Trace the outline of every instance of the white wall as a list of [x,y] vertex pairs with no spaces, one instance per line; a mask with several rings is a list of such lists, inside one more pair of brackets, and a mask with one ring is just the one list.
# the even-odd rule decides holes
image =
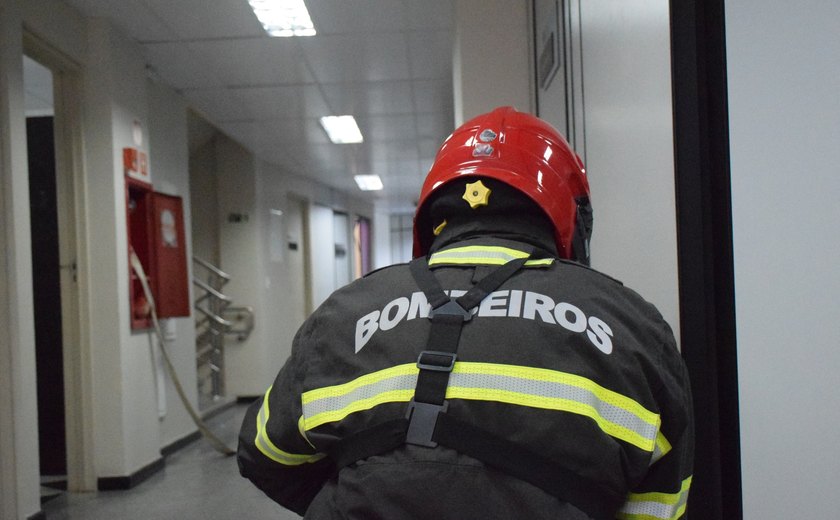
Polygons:
[[32,432],[37,430],[35,370],[34,325],[32,311],[32,275],[30,246],[29,203],[22,64],[22,14],[17,3],[2,1],[0,5],[0,252],[0,369],[0,423],[0,518],[23,519],[40,510],[38,479],[38,439]]
[[[191,206],[188,147],[187,140],[187,106],[185,100],[169,87],[148,81],[146,90],[149,104],[148,139],[156,191],[181,197],[183,202],[183,208],[188,276],[192,278],[191,223]],[[176,335],[169,343],[167,348],[184,390],[191,404],[197,403],[197,390],[195,356],[195,327],[193,317],[170,318],[169,329]],[[195,426],[177,394],[172,379],[166,375],[166,416],[160,423],[159,446],[163,447],[177,441],[196,430]],[[194,298],[191,291],[190,302]]]
[[529,25],[529,2],[511,2],[507,0],[456,0],[455,46],[453,57],[453,73],[455,126],[499,106],[513,106],[522,111],[530,111],[534,105],[531,87],[531,58],[528,35]]
[[336,288],[335,283],[334,251],[335,243],[333,224],[333,209],[316,204],[310,207],[308,223],[309,222],[310,271],[312,275],[312,307],[314,311],[331,293]]
[[[39,510],[37,431],[28,200],[22,71],[23,24],[47,44],[79,65],[82,79],[83,155],[79,199],[89,203],[79,209],[80,236],[91,238],[80,253],[80,275],[89,306],[83,334],[91,339],[80,347],[90,351],[70,354],[91,359],[92,406],[93,462],[95,477],[125,477],[160,458],[159,448],[194,432],[169,383],[166,389],[166,417],[159,421],[151,340],[147,333],[132,333],[129,324],[127,238],[121,148],[134,145],[132,130],[135,120],[142,126],[154,185],[160,191],[184,197],[187,237],[190,243],[187,118],[185,101],[167,87],[148,82],[140,49],[101,19],[87,20],[61,2],[46,0],[0,0],[0,196],[0,249],[3,253],[0,263],[0,359],[3,363],[0,405],[0,492],[3,518],[26,518]],[[227,269],[245,271],[233,289],[238,302],[254,304],[258,314],[253,347],[241,361],[238,381],[245,381],[241,395],[260,394],[286,359],[293,334],[303,319],[303,295],[274,290],[271,283],[284,282],[290,288],[300,281],[292,271],[266,268],[270,254],[264,208],[284,209],[286,204],[317,203],[354,215],[373,216],[372,205],[255,161],[251,154],[229,141],[213,162],[213,167],[228,174],[219,178],[219,192],[233,195],[218,204],[219,241],[228,244]],[[195,402],[194,332],[190,318],[175,320],[176,340],[170,347],[191,399]],[[246,236],[227,225],[225,217],[232,211],[251,213],[253,225]],[[234,258],[241,245],[246,250],[247,262]],[[283,305],[296,310],[284,314]]]
[[840,96],[840,38],[838,34],[840,3],[811,0],[792,4],[778,0],[726,2],[726,21],[737,330],[744,518],[837,518],[840,500],[835,488],[840,478],[840,452],[836,432],[840,416],[837,370],[840,365],[840,329],[836,326],[840,312],[840,277],[837,267],[840,256]]
[[[263,320],[258,325],[264,329],[266,339],[262,357],[253,359],[266,365],[268,372],[258,381],[251,381],[258,388],[251,388],[249,392],[264,391],[290,354],[293,337],[307,315],[306,287],[308,282],[305,276],[306,266],[304,223],[309,204],[296,196],[286,192],[287,184],[273,167],[263,164],[266,169],[261,197],[262,213],[271,217],[271,211],[282,211],[282,216],[274,216],[276,229],[267,229],[264,233],[265,244],[270,244],[275,241],[276,254],[272,255],[269,249],[266,261],[266,293],[263,303]],[[295,244],[295,249],[289,244]]]
[[[157,372],[152,355],[152,336],[147,332],[131,332],[130,323],[125,195],[122,162],[122,148],[135,145],[132,131],[135,120],[140,123],[144,134],[143,148],[149,152],[152,183],[158,190],[185,197],[188,208],[185,104],[172,92],[147,83],[142,55],[138,48],[101,20],[91,20],[88,29],[88,54],[86,64],[86,124],[88,200],[97,202],[89,204],[90,253],[91,264],[96,266],[96,275],[91,277],[92,301],[92,346],[96,461],[96,473],[101,477],[129,475],[159,458],[162,443],[168,444],[194,431],[174,393],[174,388],[169,386],[166,419],[159,425],[155,383]],[[188,382],[194,379],[195,368],[189,361],[193,355],[194,334],[189,318],[176,320],[176,342],[170,347],[176,355],[175,362]],[[160,155],[156,156],[153,144],[159,147]],[[156,134],[150,137],[152,123]],[[187,237],[190,227],[186,221]]]
[[339,212],[333,212],[333,239],[336,247],[344,248],[345,254],[342,256],[336,254],[334,264],[334,286],[341,287],[351,282],[351,277],[353,270],[352,262],[353,258],[353,247],[351,238],[354,224],[346,214]]
[[[0,29],[0,101],[2,194],[2,283],[3,356],[11,370],[9,399],[0,401],[3,414],[12,416],[14,428],[2,430],[3,518],[25,518],[39,510],[37,435],[37,402],[35,398],[34,348],[29,240],[28,192],[21,64],[24,23],[34,36],[80,67],[83,83],[82,112],[83,156],[79,200],[88,201],[87,206],[78,208],[80,236],[92,237],[79,254],[81,261],[79,279],[90,305],[84,336],[91,339],[67,355],[92,359],[93,370],[81,378],[91,380],[93,399],[92,428],[94,440],[93,466],[97,477],[127,476],[159,458],[161,446],[195,431],[169,388],[166,419],[158,421],[154,371],[148,334],[132,334],[129,327],[126,216],[121,149],[133,145],[133,121],[141,123],[157,188],[169,193],[184,196],[188,212],[185,104],[175,92],[147,82],[140,50],[101,20],[87,21],[63,3],[45,0],[3,1]],[[194,375],[191,322],[187,317],[176,322],[175,363]]]
[[[107,43],[111,38],[110,29],[101,23],[89,28],[88,41],[92,47],[85,64],[85,141],[86,179],[88,187],[88,200],[98,201],[87,208],[89,236],[96,238],[88,245],[90,266],[96,266],[95,275],[90,277],[91,305],[91,350],[92,354],[94,414],[97,419],[94,428],[95,464],[97,476],[128,475],[123,442],[125,437],[123,417],[122,361],[123,329],[128,330],[128,300],[127,275],[127,266],[120,272],[117,265],[118,250],[126,247],[126,232],[117,225],[118,202],[124,219],[125,203],[117,199],[115,148],[110,97],[109,63],[112,59]],[[149,348],[137,345],[145,351]]]
[[[581,42],[587,163],[595,215],[592,249],[593,266],[623,281],[658,307],[679,338],[678,290],[672,123],[671,114],[670,24],[667,0],[607,0],[580,4],[580,25],[576,25],[572,40]],[[500,104],[512,104],[528,112],[533,88],[526,3],[492,2],[458,0],[455,85],[456,109],[462,106],[464,119]],[[564,113],[550,106],[540,106],[548,121],[558,128],[565,127]],[[562,77],[556,77],[543,99],[546,104],[563,98],[555,91],[563,89]],[[496,40],[487,36],[505,33],[507,37]],[[502,43],[506,51],[496,49],[493,42]]]
[[390,238],[390,222],[388,213],[381,209],[377,208],[373,216],[372,223],[372,266],[373,269],[378,269],[392,264],[393,262],[391,251]]
[[215,161],[215,138],[212,138],[190,152],[189,164],[190,176],[190,189],[193,254],[203,260],[218,266],[220,262],[219,239],[220,226],[218,220],[219,203]]
[[[265,381],[271,371],[265,357],[265,324],[268,317],[263,303],[265,278],[264,271],[261,213],[258,206],[257,164],[253,155],[237,143],[221,135],[215,139],[215,160],[218,191],[218,212],[220,268],[233,277],[223,291],[239,306],[253,306],[255,310],[255,329],[246,342],[234,342],[230,336],[226,337],[225,363],[227,391],[229,395],[260,395],[264,390],[254,392],[255,380]],[[241,215],[242,219],[238,222],[228,219],[231,214]]]
[[581,22],[586,154],[594,214],[592,247],[592,266],[619,279],[656,305],[679,339],[679,310],[671,89],[669,1],[665,0],[605,0],[581,4]]
[[[240,343],[230,336],[226,343],[226,371],[227,393],[231,396],[260,396],[272,381],[290,353],[292,338],[310,310],[318,305],[335,289],[334,226],[333,210],[347,213],[351,222],[357,214],[371,219],[374,210],[370,203],[341,194],[334,190],[256,159],[253,154],[221,133],[213,141],[214,158],[212,165],[218,188],[218,208],[220,267],[232,276],[232,280],[225,288],[225,293],[234,299],[234,305],[253,305],[255,312],[255,328],[250,338]],[[247,221],[235,223],[228,222],[229,213],[248,214]],[[287,249],[290,241],[299,244],[296,251]],[[282,212],[282,216],[272,215],[272,211]],[[304,254],[307,246],[311,248],[309,255]],[[271,244],[279,238],[283,244]],[[313,299],[307,302],[307,290]],[[306,278],[306,270],[313,275]]]

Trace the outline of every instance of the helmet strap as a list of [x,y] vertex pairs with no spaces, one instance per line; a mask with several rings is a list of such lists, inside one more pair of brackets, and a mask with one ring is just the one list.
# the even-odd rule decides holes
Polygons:
[[593,217],[591,204],[587,196],[576,199],[577,204],[574,234],[572,238],[572,259],[586,266],[590,266],[590,240],[592,229]]

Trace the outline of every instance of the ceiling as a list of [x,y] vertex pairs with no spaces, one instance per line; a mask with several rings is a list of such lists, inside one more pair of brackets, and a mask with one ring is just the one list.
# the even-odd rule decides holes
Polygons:
[[[245,0],[65,0],[87,16],[106,18],[142,47],[151,76],[181,92],[200,115],[224,133],[285,172],[302,175],[329,186],[376,202],[381,209],[391,212],[410,211],[438,146],[453,128],[452,57],[454,0],[305,0],[318,35],[312,37],[274,38],[267,36]],[[364,144],[331,144],[317,121],[323,115],[355,115],[364,137]],[[386,187],[380,192],[360,192],[353,181],[354,174],[378,174]]]

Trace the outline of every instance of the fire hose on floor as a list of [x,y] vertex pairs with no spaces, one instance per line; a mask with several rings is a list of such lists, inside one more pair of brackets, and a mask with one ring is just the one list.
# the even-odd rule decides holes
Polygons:
[[202,435],[216,451],[226,456],[235,455],[235,451],[230,448],[211,431],[200,417],[188,399],[175,369],[171,361],[166,345],[166,341],[159,322],[155,305],[155,301],[151,292],[145,272],[139,259],[135,253],[130,251],[130,264],[140,280],[144,292],[149,305],[153,326],[159,341],[160,349],[167,369],[182,403]]

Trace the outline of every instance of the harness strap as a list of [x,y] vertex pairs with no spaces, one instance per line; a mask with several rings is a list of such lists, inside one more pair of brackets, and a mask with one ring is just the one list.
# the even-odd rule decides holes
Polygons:
[[407,443],[427,447],[446,446],[533,485],[558,498],[575,506],[596,520],[611,520],[625,498],[616,494],[599,483],[585,478],[538,454],[525,447],[459,420],[446,413],[448,405],[445,398],[450,376],[455,364],[463,324],[472,319],[471,310],[521,268],[530,256],[530,251],[528,256],[507,262],[483,278],[465,294],[457,298],[447,297],[424,257],[416,259],[410,263],[410,271],[432,307],[429,314],[431,326],[426,348],[418,357],[417,365],[419,370],[415,393],[404,418],[387,421],[344,438],[330,448],[329,454],[339,469],[369,457],[390,452]]
[[381,423],[343,438],[329,448],[328,453],[338,470],[369,457],[390,452],[404,445],[406,438],[406,432],[408,428],[408,418],[400,418]]
[[[449,414],[440,413],[432,438],[436,443],[478,460],[508,475],[529,483],[562,501],[573,505],[595,520],[612,520],[626,498],[605,487],[598,482],[579,475],[521,445],[492,434],[458,419]],[[401,418],[388,421],[346,437],[332,447],[329,453],[338,470],[372,456],[384,454],[396,450],[405,444],[409,419]]]
[[427,259],[423,257],[415,259],[410,263],[410,271],[432,307],[429,314],[431,325],[426,348],[418,357],[417,365],[419,370],[414,397],[410,403],[407,412],[409,423],[406,439],[407,443],[434,448],[438,444],[432,438],[438,418],[448,408],[445,398],[451,372],[454,367],[463,324],[472,319],[471,311],[488,295],[524,266],[530,254],[525,257],[507,262],[483,278],[465,294],[456,299],[446,296],[437,279],[429,267]]

